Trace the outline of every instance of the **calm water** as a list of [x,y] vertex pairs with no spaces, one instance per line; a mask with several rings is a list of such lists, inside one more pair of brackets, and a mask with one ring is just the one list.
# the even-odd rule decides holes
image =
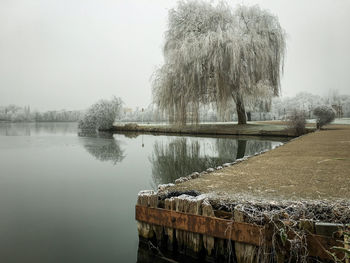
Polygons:
[[281,140],[244,140],[233,137],[208,138],[181,136],[161,136],[129,134],[125,135],[119,134],[112,135],[106,134],[93,135],[77,134],[76,123],[10,124],[0,123],[0,262],[137,262],[138,239],[136,223],[134,219],[134,210],[137,194],[140,190],[156,188],[158,184],[171,182],[181,176],[233,161],[235,158],[272,148],[280,144]]

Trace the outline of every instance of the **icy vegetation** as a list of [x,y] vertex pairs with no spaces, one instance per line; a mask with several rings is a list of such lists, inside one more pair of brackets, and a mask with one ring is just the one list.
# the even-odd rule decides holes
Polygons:
[[83,118],[79,122],[79,126],[78,124],[79,129],[86,130],[106,130],[110,129],[115,121],[116,117],[120,115],[122,107],[122,99],[114,97],[110,100],[101,100],[91,106],[87,111]]
[[335,113],[333,109],[331,107],[327,106],[319,106],[315,108],[313,114],[317,117],[316,121],[318,129],[325,125],[331,123],[335,118]]
[[[340,94],[334,90],[325,96],[321,96],[306,92],[299,93],[292,97],[273,97],[270,111],[261,110],[258,101],[254,107],[247,107],[247,116],[249,112],[251,121],[271,120],[287,120],[290,115],[296,110],[304,112],[306,119],[315,119],[313,112],[315,108],[322,105],[335,106],[341,109],[335,118],[350,117],[350,95]],[[156,105],[150,104],[149,106],[143,109],[139,108],[134,109],[128,108],[124,108],[120,120],[123,122],[145,123],[160,122],[167,122],[168,119],[166,115],[158,111]],[[198,117],[200,122],[237,121],[237,115],[234,111],[234,107],[227,109],[224,116],[220,116],[217,111],[216,107],[211,104],[209,105],[200,105],[198,112]],[[0,116],[1,114],[1,106],[0,108]]]
[[79,120],[83,115],[83,111],[73,110],[53,110],[40,112],[36,110],[31,110],[31,106],[26,106],[22,107],[17,105],[11,104],[6,106],[0,106],[0,121],[13,122],[75,122]]
[[199,1],[180,2],[176,8],[169,11],[168,29],[165,36],[164,52],[165,64],[154,73],[153,88],[154,100],[160,109],[168,114],[171,122],[185,124],[189,114],[193,122],[198,122],[198,112],[201,104],[215,104],[220,115],[224,115],[227,110],[236,106],[239,123],[246,123],[245,106],[252,107],[269,108],[272,96],[279,96],[280,84],[280,75],[283,69],[285,50],[285,34],[276,17],[267,11],[255,6],[251,7],[239,6],[234,10],[222,1],[217,5]]
[[306,131],[306,127],[305,129],[306,123],[306,119],[305,114],[303,111],[297,110],[295,109],[288,117],[288,124],[290,128],[294,129],[296,133],[298,136],[304,134]]

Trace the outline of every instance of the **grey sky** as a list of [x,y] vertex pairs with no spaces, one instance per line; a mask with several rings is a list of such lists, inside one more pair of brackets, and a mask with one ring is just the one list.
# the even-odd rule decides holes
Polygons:
[[[151,101],[151,91],[150,78],[156,66],[162,64],[162,50],[163,34],[166,29],[167,11],[176,5],[176,1],[164,0],[127,0],[123,1],[113,0],[0,0],[0,105],[10,104],[29,105],[39,110],[56,109],[84,109],[100,98],[109,98],[113,95],[120,96],[129,107],[146,107]],[[242,3],[259,3],[262,8],[268,9],[279,17],[282,26],[288,34],[287,45],[287,57],[282,84],[282,96],[291,96],[302,90],[322,95],[326,94],[331,89],[336,89],[341,93],[350,94],[350,17],[350,0],[296,0],[292,1],[274,0],[256,0],[242,1],[230,0],[231,5]]]

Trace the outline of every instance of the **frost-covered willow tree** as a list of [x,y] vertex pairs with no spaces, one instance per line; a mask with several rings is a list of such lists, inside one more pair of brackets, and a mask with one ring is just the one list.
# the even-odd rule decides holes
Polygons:
[[279,23],[278,18],[267,11],[255,6],[251,7],[239,6],[235,9],[222,2],[217,5],[202,1],[187,1],[178,3],[177,7],[169,11],[168,29],[165,34],[164,55],[164,64],[155,72],[153,80],[153,90],[154,102],[158,105],[159,109],[168,113],[170,121],[185,124],[187,120],[187,116],[191,116],[194,121],[198,122],[198,110],[200,105],[216,105],[219,113],[223,115],[230,108],[235,107],[238,115],[238,122],[242,124],[246,123],[245,107],[256,107],[257,103],[268,109],[272,96],[279,96],[280,86],[280,76],[283,70],[285,50],[285,34]]

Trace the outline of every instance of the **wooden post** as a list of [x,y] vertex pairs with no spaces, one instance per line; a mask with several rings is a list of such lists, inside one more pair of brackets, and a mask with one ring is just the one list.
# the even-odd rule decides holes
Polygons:
[[[185,200],[185,207],[187,207],[186,212],[192,214],[197,215],[201,215],[201,202],[202,204],[204,198],[203,196],[199,196],[195,197],[188,196]],[[202,247],[202,239],[200,234],[191,232],[187,232],[187,247],[193,251],[193,252],[198,253]]]
[[[239,263],[253,263],[256,255],[257,253],[257,247],[253,245],[243,243],[239,242],[235,242],[235,250],[237,261]],[[243,212],[240,211],[235,209],[234,212],[234,221],[237,222],[244,222],[244,216]]]
[[[215,243],[214,242],[214,237],[205,235],[203,235],[203,243],[204,247],[206,250],[208,255],[211,256],[212,252],[212,251],[214,248]],[[208,200],[209,199],[205,199],[202,203],[202,215],[204,216],[215,217],[214,211],[211,205]]]
[[[156,225],[152,225],[152,229],[156,237],[158,243],[160,243],[162,239],[163,230],[163,226]],[[149,207],[157,208],[158,206],[158,197],[157,193],[153,193],[148,196],[148,203]]]
[[[345,231],[347,234],[348,235],[344,234],[344,248],[348,250],[349,252],[350,250],[350,235],[349,237],[350,231],[350,225],[349,225],[345,227]],[[350,263],[350,256],[349,254],[345,254],[345,261],[346,263]]]
[[[147,191],[142,191],[138,194],[137,203],[138,205],[146,207],[156,207],[156,203],[157,197],[156,193],[152,190],[145,190]],[[152,225],[144,222],[139,222],[138,220],[137,224],[138,230],[138,235],[146,239],[148,239],[152,238],[154,234]]]
[[[165,233],[167,236],[167,245],[168,249],[172,251],[173,250],[173,246],[175,239],[174,241],[175,235],[175,229],[170,227],[165,227],[164,229]],[[165,209],[170,210],[176,210],[175,205],[175,199],[172,197],[170,198],[165,199]]]
[[[176,229],[175,234],[176,232],[176,238],[178,246],[181,249],[183,249],[184,245],[184,231],[182,230]],[[182,196],[178,196],[180,197],[175,198],[175,210],[178,212],[185,212],[184,209],[184,200]]]

